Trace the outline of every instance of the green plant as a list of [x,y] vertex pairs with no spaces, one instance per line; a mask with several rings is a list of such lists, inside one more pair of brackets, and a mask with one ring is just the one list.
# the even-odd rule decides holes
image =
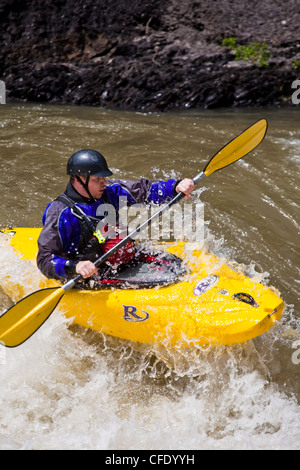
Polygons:
[[254,64],[258,65],[258,67],[267,67],[269,64],[269,60],[272,56],[272,55],[267,46],[266,43],[253,42],[251,45],[237,45],[235,36],[228,38],[224,38],[222,42],[222,46],[231,48],[235,54],[235,60],[251,61]]
[[236,47],[236,38],[234,37],[230,37],[228,38],[224,38],[222,42],[222,46],[232,48],[230,49],[235,49]]
[[294,60],[293,63],[293,67],[296,71],[300,69],[300,61],[298,60]]

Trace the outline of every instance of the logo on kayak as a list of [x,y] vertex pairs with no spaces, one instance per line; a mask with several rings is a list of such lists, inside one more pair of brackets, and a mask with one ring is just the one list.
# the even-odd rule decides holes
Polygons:
[[124,310],[124,314],[123,318],[127,321],[137,322],[141,322],[145,321],[150,317],[149,313],[145,311],[141,311],[141,314],[142,312],[143,316],[138,315],[136,312],[137,312],[137,308],[135,306],[123,305]]
[[207,291],[217,283],[219,279],[219,276],[215,275],[210,275],[200,280],[196,285],[193,292],[196,296],[200,295],[206,292]]

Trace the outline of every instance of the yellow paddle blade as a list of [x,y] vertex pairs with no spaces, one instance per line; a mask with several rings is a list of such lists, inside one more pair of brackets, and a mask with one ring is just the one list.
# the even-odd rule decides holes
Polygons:
[[0,340],[6,347],[14,347],[19,345],[29,338],[47,319],[56,307],[65,292],[62,287],[54,288],[42,289],[31,294],[21,300],[5,312],[0,318]]
[[267,130],[267,122],[265,119],[261,119],[243,132],[224,147],[210,160],[203,171],[206,177],[214,172],[227,166],[248,154],[250,152],[263,140]]

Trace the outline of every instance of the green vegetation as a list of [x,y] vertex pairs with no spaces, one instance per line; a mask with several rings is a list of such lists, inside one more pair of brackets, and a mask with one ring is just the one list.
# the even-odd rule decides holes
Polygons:
[[293,67],[296,71],[299,70],[300,70],[300,61],[298,60],[294,60],[293,63]]
[[259,67],[267,67],[269,64],[269,60],[272,56],[272,55],[267,46],[266,43],[253,42],[251,45],[237,45],[235,37],[229,37],[222,40],[222,46],[228,47],[234,51],[235,55],[235,60],[251,61],[251,62]]

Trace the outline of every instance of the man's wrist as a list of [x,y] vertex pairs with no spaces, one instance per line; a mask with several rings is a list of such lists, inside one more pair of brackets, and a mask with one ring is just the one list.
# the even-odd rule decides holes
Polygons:
[[72,260],[67,260],[64,267],[66,275],[72,275],[76,273],[76,262]]
[[179,179],[174,183],[173,188],[173,193],[175,197],[177,193],[176,189],[178,185],[182,180],[183,179]]

